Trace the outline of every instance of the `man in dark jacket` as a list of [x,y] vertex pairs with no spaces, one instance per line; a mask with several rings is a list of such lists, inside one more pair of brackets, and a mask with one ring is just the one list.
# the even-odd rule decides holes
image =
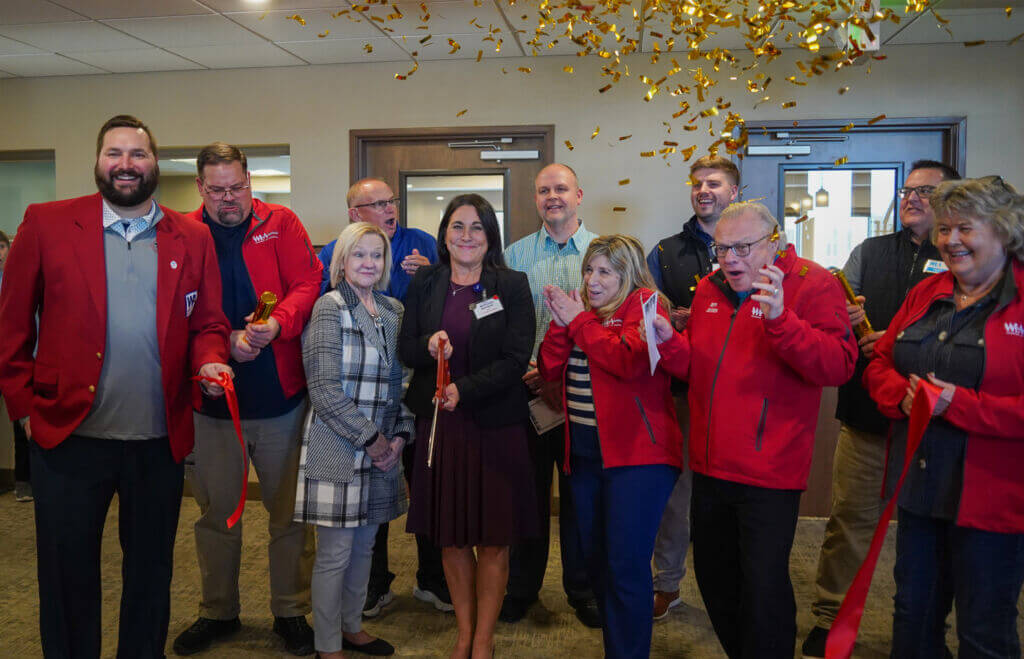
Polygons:
[[802,650],[804,657],[823,657],[827,635],[845,594],[865,557],[885,502],[880,496],[884,474],[888,420],[881,415],[861,383],[863,372],[874,353],[874,347],[909,292],[920,281],[946,268],[929,236],[935,218],[927,198],[942,180],[961,178],[954,168],[936,161],[920,160],[913,164],[900,192],[900,230],[890,234],[868,238],[853,250],[843,270],[861,304],[847,306],[852,326],[857,326],[867,317],[874,331],[859,339],[860,352],[854,377],[840,388],[836,416],[841,423],[834,459],[832,491],[832,508],[819,558],[816,582],[816,597],[812,607],[817,623],[805,640]]
[[[674,325],[681,331],[686,323],[697,282],[718,266],[711,247],[713,233],[723,210],[737,198],[740,175],[735,163],[718,156],[705,156],[694,162],[691,168],[691,203],[694,213],[680,232],[661,240],[647,256],[647,262],[657,285],[669,298],[673,306],[671,313]],[[653,556],[655,569],[654,584],[654,619],[661,619],[672,608],[680,604],[679,584],[685,573],[685,560],[689,543],[689,514],[692,474],[685,464],[664,512],[657,536]],[[685,385],[675,382],[674,387],[677,413],[685,437],[688,432],[688,414]]]

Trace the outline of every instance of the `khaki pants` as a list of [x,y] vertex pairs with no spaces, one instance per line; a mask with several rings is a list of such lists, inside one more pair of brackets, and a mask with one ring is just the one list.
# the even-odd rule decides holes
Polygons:
[[873,534],[886,502],[882,497],[882,487],[885,470],[886,441],[884,436],[863,432],[842,423],[834,456],[831,515],[827,523],[819,558],[816,582],[816,598],[812,606],[812,612],[816,617],[818,626],[830,628],[837,614],[843,598],[867,554]]
[[[241,425],[250,459],[259,479],[263,504],[268,513],[271,610],[274,616],[289,617],[310,613],[310,583],[314,552],[314,535],[309,526],[293,520],[302,425],[307,405],[303,403],[290,412],[275,418],[242,420]],[[233,511],[240,495],[242,457],[232,421],[195,414],[195,469],[192,486],[202,514],[194,526],[202,589],[199,616],[218,620],[228,620],[237,617],[240,611],[238,582],[241,556],[242,520],[229,530],[225,522]]]

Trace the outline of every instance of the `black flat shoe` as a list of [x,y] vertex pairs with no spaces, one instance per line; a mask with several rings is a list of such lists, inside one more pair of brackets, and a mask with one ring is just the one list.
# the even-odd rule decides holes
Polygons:
[[348,640],[343,637],[343,650],[349,650],[375,656],[389,656],[395,654],[395,648],[389,643],[379,638],[364,644],[358,644]]

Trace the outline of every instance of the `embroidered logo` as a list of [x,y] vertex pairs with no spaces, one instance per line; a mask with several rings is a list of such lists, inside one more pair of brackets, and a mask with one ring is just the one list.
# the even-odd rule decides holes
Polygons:
[[605,327],[616,327],[622,325],[622,319],[614,318],[609,318],[604,324]]
[[185,313],[186,317],[190,317],[194,309],[197,299],[198,295],[198,291],[193,291],[185,295]]
[[271,231],[266,233],[253,235],[253,240],[256,244],[260,244],[266,241],[271,239],[275,239],[279,237],[279,233],[276,231]]
[[759,319],[763,319],[764,315],[760,305],[753,305],[752,307],[751,317]]
[[1024,324],[1012,322],[1004,322],[1004,328],[1008,336],[1014,336],[1024,338]]
[[706,313],[718,313],[719,311],[718,303],[713,301],[709,305],[706,310]]

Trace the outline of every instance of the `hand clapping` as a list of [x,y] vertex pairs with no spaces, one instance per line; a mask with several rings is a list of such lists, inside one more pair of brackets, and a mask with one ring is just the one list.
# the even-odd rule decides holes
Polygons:
[[552,318],[558,326],[568,326],[576,316],[586,309],[578,290],[572,290],[568,294],[559,287],[552,285],[546,285],[543,292],[545,303],[552,314]]

